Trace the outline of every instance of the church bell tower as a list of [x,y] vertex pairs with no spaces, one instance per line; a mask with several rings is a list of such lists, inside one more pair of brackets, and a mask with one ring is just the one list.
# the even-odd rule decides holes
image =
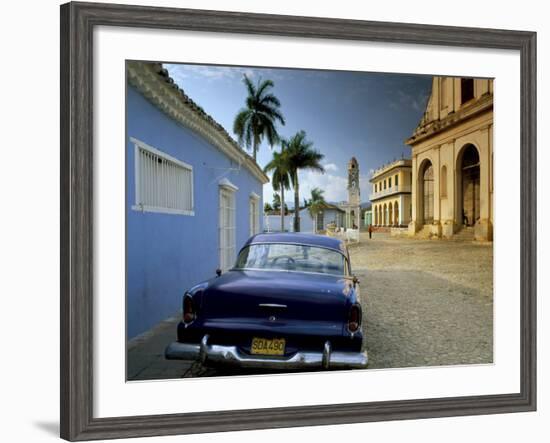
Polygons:
[[360,198],[359,175],[359,168],[358,163],[355,157],[352,157],[348,164],[348,204],[351,206],[360,206]]

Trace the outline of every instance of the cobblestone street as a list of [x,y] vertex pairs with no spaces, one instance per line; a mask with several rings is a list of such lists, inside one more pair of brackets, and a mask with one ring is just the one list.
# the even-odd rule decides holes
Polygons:
[[[367,234],[361,234],[361,243],[349,246],[353,270],[361,282],[361,294],[364,305],[366,344],[369,355],[369,368],[389,368],[465,364],[492,363],[493,345],[492,244],[471,242],[393,238],[387,234],[375,233],[370,241]],[[163,355],[166,344],[175,339],[176,318],[162,323],[152,330],[130,343],[128,351],[128,379],[132,380],[223,375],[217,371],[203,368],[190,362],[166,361]]]
[[369,368],[385,368],[482,363],[492,363],[493,348],[492,244],[430,240],[420,240],[391,238],[386,234],[375,234],[370,241],[363,235],[361,244],[351,246],[350,251],[354,273],[360,278],[362,295],[366,318],[366,342],[369,355]]

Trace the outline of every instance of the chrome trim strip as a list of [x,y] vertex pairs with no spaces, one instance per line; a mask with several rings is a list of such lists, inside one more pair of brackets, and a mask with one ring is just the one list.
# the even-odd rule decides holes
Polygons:
[[319,272],[305,271],[300,271],[280,269],[260,268],[239,268],[233,267],[227,271],[254,271],[273,272],[292,273],[305,274],[318,275],[334,277],[343,278],[352,278],[351,276],[344,274],[332,274]]
[[257,305],[260,307],[273,308],[277,308],[286,309],[287,307],[288,306],[284,304],[268,303],[261,303]]

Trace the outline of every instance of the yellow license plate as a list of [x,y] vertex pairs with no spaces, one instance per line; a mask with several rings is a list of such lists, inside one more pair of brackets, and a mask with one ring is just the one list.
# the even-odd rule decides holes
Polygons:
[[251,348],[251,354],[274,355],[284,355],[285,351],[285,339],[271,339],[257,338],[253,338]]

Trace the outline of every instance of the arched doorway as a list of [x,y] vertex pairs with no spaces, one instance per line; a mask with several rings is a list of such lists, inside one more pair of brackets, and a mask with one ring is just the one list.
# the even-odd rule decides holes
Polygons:
[[480,217],[480,157],[477,149],[473,144],[469,144],[464,147],[459,159],[459,164],[457,169],[460,171],[459,176],[459,184],[458,188],[461,195],[458,201],[460,205],[458,213],[461,217],[460,224],[473,227]]
[[391,226],[393,225],[393,207],[391,201],[388,205],[388,225]]
[[418,176],[418,213],[417,218],[422,220],[423,224],[433,223],[434,217],[434,172],[432,162],[426,159],[421,165]]
[[398,202],[395,202],[394,205],[394,225],[397,226],[399,225],[399,211]]
[[388,205],[384,204],[383,209],[383,226],[386,226],[387,224],[387,206]]

